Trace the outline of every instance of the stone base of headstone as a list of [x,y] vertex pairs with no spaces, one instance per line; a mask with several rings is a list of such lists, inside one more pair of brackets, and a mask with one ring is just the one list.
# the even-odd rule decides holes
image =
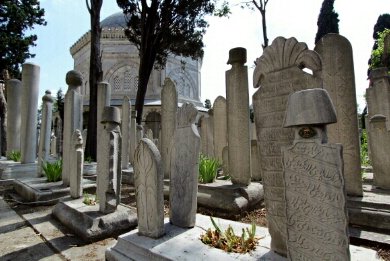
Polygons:
[[96,175],[96,171],[97,163],[95,162],[89,163],[85,163],[84,161],[83,167],[84,171],[83,169],[83,173],[84,177],[86,175]]
[[[117,242],[115,246],[107,249],[105,258],[110,261],[119,260],[183,260],[264,260],[283,261],[288,259],[277,254],[270,250],[270,246],[271,238],[266,227],[256,227],[256,236],[260,238],[259,244],[253,252],[244,254],[232,253],[228,253],[216,248],[211,247],[202,243],[199,238],[208,228],[214,229],[208,216],[196,214],[196,226],[191,229],[185,229],[177,227],[169,223],[169,219],[165,218],[165,235],[158,239],[154,239],[138,235],[138,230],[134,230],[118,237]],[[379,260],[376,256],[376,251],[351,245],[350,250],[352,260]],[[223,232],[230,224],[236,234],[240,235],[243,228],[249,227],[250,225],[218,218],[214,219]]]
[[[46,176],[39,178],[27,178],[18,180],[14,180],[14,189],[24,202],[45,202],[55,204],[59,199],[64,197],[68,197],[70,193],[70,187],[64,187],[62,181],[54,182],[47,182]],[[84,190],[92,191],[96,190],[96,182],[88,179],[83,179],[83,183],[82,186]]]
[[65,202],[59,202],[54,208],[52,213],[59,221],[84,240],[94,240],[101,239],[117,235],[126,231],[129,231],[137,226],[137,218],[136,209],[122,205],[118,205],[117,209],[115,212],[108,214],[104,214],[99,211],[99,205],[87,205],[83,203],[83,198]]
[[37,178],[41,176],[42,175],[38,174],[37,167],[37,162],[33,163],[31,163],[21,164],[20,162],[16,162],[9,160],[1,160],[0,165],[0,179],[9,179],[30,178]]
[[[231,181],[221,180],[216,180],[215,182],[206,184],[198,184],[197,205],[206,209],[212,209],[225,217],[225,214],[231,215],[235,215],[245,211],[261,207],[261,203],[264,198],[263,186],[260,183],[254,182],[247,186],[241,186],[236,184],[232,184]],[[169,180],[164,180],[164,197],[169,197]]]
[[134,185],[134,172],[133,167],[130,167],[126,169],[122,169],[122,182],[123,184]]

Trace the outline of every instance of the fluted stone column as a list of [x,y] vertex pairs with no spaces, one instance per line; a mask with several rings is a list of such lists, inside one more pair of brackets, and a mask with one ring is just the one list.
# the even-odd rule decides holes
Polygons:
[[22,86],[22,82],[16,79],[12,79],[7,82],[7,141],[7,155],[13,151],[20,151],[21,147],[20,147],[21,113]]
[[40,132],[40,136],[38,154],[38,173],[43,175],[42,164],[47,161],[50,154],[50,145],[51,131],[52,113],[53,103],[54,101],[49,90],[48,89],[42,99],[42,115]]
[[249,185],[251,180],[250,148],[249,127],[249,101],[248,78],[247,66],[243,66],[246,62],[246,49],[242,48],[234,48],[229,51],[229,57],[228,64],[232,64],[232,68],[226,72],[226,86],[227,108],[228,143],[229,171],[231,178],[233,184]]
[[36,148],[37,126],[38,95],[39,95],[40,67],[37,65],[30,63],[26,63],[22,65],[22,98],[21,121],[21,163],[34,163],[36,158]]

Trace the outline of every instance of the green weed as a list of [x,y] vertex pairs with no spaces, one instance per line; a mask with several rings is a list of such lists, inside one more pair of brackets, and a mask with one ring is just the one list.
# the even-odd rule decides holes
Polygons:
[[216,178],[217,172],[221,165],[217,159],[206,157],[208,156],[200,155],[199,164],[199,182],[202,183],[210,183],[214,182],[215,178]]
[[48,162],[44,162],[42,166],[43,172],[44,170],[44,174],[47,178],[47,181],[50,182],[55,182],[61,180],[62,176],[62,163],[63,165],[62,159],[61,159],[52,163]]
[[12,152],[8,153],[7,158],[10,160],[12,160],[16,162],[20,162],[21,158],[21,152],[19,151],[10,151]]

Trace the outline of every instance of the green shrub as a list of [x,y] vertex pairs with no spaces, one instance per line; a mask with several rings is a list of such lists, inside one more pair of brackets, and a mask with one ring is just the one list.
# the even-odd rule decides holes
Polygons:
[[52,163],[48,162],[44,162],[42,166],[43,172],[44,170],[44,174],[47,178],[47,181],[50,182],[55,182],[61,180],[62,176],[62,159],[61,159]]
[[21,152],[19,151],[10,151],[12,152],[8,153],[7,158],[16,162],[20,162],[21,158]]
[[364,128],[362,131],[361,143],[360,152],[361,164],[365,166],[370,165],[371,165],[371,163],[368,156],[368,149],[367,136],[367,132]]
[[90,194],[86,193],[84,193],[83,196],[83,203],[87,205],[96,205],[98,202],[97,196],[95,195]]
[[208,156],[200,155],[199,164],[199,182],[202,183],[210,183],[214,182],[215,179],[217,174],[218,168],[220,168],[220,164],[217,159],[206,157]]
[[377,48],[372,51],[371,55],[371,59],[369,67],[371,69],[373,69],[385,66],[382,62],[382,56],[384,52],[384,41],[386,36],[390,34],[390,29],[386,29],[381,32],[378,32]]

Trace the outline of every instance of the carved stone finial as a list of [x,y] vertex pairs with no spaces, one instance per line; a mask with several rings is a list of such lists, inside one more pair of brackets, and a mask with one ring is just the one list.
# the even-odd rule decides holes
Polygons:
[[247,52],[245,48],[241,47],[236,47],[238,48],[234,48],[229,51],[229,58],[227,64],[240,64],[242,65],[246,63],[247,59]]
[[45,93],[46,94],[42,97],[42,101],[44,102],[48,102],[53,103],[54,101],[53,97],[51,96],[51,92],[50,90],[46,90]]
[[66,81],[67,85],[72,86],[81,86],[82,84],[83,78],[81,73],[75,70],[70,70],[66,75]]
[[121,123],[120,112],[119,108],[111,106],[106,106],[104,109],[101,123],[104,123],[109,122],[119,124]]
[[72,137],[74,144],[76,148],[81,147],[83,143],[83,139],[81,131],[78,129],[76,129],[73,134],[73,137]]

